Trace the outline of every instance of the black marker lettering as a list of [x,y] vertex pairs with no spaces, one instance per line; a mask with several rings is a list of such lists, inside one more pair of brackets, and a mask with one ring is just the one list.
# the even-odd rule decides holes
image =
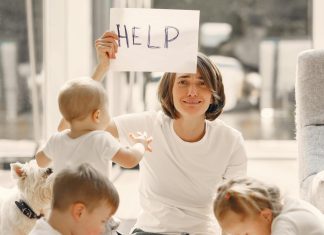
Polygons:
[[124,24],[125,36],[122,36],[120,33],[120,26],[119,24],[115,25],[117,26],[118,38],[118,44],[120,48],[121,46],[120,38],[121,40],[121,38],[125,38],[126,39],[126,43],[128,49],[129,48],[128,35],[127,30],[125,25]]
[[135,38],[139,38],[138,37],[135,33],[136,28],[137,29],[141,29],[138,27],[133,27],[132,29],[132,33],[133,45],[141,45],[141,43],[135,43]]
[[[169,42],[173,41],[177,38],[179,34],[179,30],[177,28],[170,26],[166,26],[165,29],[165,41],[164,48],[168,48],[169,44]],[[174,38],[169,39],[169,29],[174,29],[176,32],[176,36],[172,37]]]
[[161,48],[157,46],[154,46],[150,45],[150,39],[151,41],[150,37],[151,27],[149,24],[148,29],[148,40],[147,44],[148,48]]

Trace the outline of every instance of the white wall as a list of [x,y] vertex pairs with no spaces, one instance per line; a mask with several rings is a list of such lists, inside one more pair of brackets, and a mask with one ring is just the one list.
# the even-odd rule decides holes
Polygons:
[[324,49],[324,16],[323,12],[324,8],[324,1],[322,0],[313,0],[313,43],[314,49]]
[[45,78],[43,103],[44,117],[44,129],[43,138],[47,139],[48,136],[55,131],[60,119],[60,114],[58,109],[57,100],[58,90],[66,80],[80,76],[91,75],[92,69],[92,52],[93,48],[92,35],[92,4],[91,0],[54,0],[44,0],[44,60]]

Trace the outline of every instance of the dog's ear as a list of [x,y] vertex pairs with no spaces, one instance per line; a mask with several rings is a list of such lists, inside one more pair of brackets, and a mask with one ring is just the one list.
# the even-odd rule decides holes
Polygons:
[[18,179],[24,177],[25,175],[25,173],[23,169],[23,164],[22,164],[18,162],[14,163],[11,163],[10,166],[12,175],[14,179]]

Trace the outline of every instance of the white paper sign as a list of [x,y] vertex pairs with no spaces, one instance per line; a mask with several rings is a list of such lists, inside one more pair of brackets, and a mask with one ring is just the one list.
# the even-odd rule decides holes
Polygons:
[[114,31],[119,37],[118,44],[119,46],[116,60],[111,60],[111,71],[151,71],[168,72],[195,73],[197,65],[198,39],[199,21],[199,11],[182,10],[149,9],[137,8],[111,8],[110,13],[110,30]]

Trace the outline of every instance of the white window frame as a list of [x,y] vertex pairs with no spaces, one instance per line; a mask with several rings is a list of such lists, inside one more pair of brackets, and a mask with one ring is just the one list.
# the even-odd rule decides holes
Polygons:
[[324,26],[323,28],[324,20],[324,16],[323,12],[324,6],[324,1],[322,0],[313,0],[313,45],[314,49],[324,49]]
[[43,28],[44,36],[44,76],[43,105],[44,119],[43,138],[46,139],[55,131],[61,117],[58,108],[57,100],[58,92],[62,84],[69,79],[81,76],[87,76],[91,75],[92,67],[92,52],[93,48],[92,35],[92,1],[88,0],[54,0],[44,0],[44,24]]

